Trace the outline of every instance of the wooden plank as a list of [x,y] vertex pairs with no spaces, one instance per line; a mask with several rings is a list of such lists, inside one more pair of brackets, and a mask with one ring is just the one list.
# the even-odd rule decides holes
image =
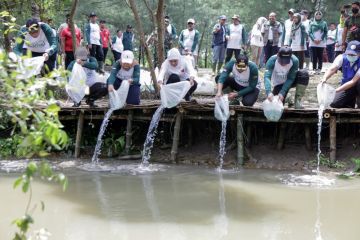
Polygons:
[[282,150],[284,147],[285,138],[286,134],[286,130],[287,124],[285,123],[281,123],[280,126],[280,131],[278,140],[277,147],[278,150]]
[[181,123],[182,115],[179,111],[176,116],[175,124],[174,129],[173,141],[172,145],[171,154],[170,158],[173,163],[177,162],[178,147],[179,145],[180,133]]
[[243,115],[241,114],[237,116],[237,164],[239,165],[243,165],[244,161],[244,142],[243,121]]
[[75,158],[78,158],[80,155],[81,146],[82,136],[84,121],[84,113],[82,112],[80,112],[77,125],[76,139],[75,146]]
[[336,160],[336,116],[332,115],[330,118],[330,161],[335,162]]

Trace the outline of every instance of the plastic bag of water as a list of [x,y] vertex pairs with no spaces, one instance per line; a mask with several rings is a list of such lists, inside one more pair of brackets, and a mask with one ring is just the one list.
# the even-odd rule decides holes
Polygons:
[[229,102],[227,94],[223,96],[215,99],[215,105],[214,112],[215,118],[219,120],[220,121],[227,121],[230,116],[229,106]]
[[22,73],[16,77],[19,79],[26,79],[31,77],[35,75],[39,75],[44,64],[45,58],[46,57],[40,56],[38,57],[28,58],[24,59],[19,62],[19,71]]
[[128,95],[130,85],[128,80],[123,80],[118,90],[110,92],[109,95],[109,99],[110,109],[115,110],[122,108],[125,106],[127,97]]
[[85,95],[85,91],[87,86],[86,84],[86,80],[87,76],[82,66],[77,63],[75,63],[73,68],[71,74],[69,82],[66,86],[65,88],[68,95],[74,102],[78,103],[82,100]]
[[281,118],[284,108],[282,101],[280,100],[278,96],[274,96],[272,101],[271,102],[267,99],[262,103],[264,114],[268,121],[272,121],[277,122]]
[[170,108],[174,107],[184,98],[186,94],[189,90],[191,86],[189,81],[182,81],[180,82],[174,83],[162,86],[161,90],[160,91],[161,102],[162,106],[166,108]]
[[335,97],[336,92],[335,88],[334,88],[328,84],[324,83],[320,83],[317,87],[317,95],[319,106],[323,106],[324,108],[328,108],[333,101]]

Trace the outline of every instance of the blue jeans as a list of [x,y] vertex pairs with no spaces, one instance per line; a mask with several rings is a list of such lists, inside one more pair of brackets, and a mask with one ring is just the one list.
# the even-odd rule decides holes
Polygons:
[[221,44],[223,45],[217,45],[213,47],[213,64],[219,63],[223,63],[225,58],[225,54],[226,48],[225,44]]
[[326,45],[326,49],[328,57],[328,61],[331,63],[333,63],[334,59],[335,43],[328,45]]

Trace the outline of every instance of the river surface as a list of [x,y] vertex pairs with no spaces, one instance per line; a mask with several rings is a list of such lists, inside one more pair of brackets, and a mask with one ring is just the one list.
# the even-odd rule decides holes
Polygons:
[[[61,240],[146,240],[216,240],[220,239],[251,240],[274,239],[305,240],[316,239],[333,240],[337,239],[356,240],[360,239],[360,179],[341,180],[330,174],[323,174],[322,186],[315,185],[302,173],[255,170],[225,170],[220,172],[215,169],[191,166],[159,165],[152,165],[147,169],[139,169],[137,164],[120,162],[104,164],[100,167],[92,167],[88,164],[69,161],[54,166],[69,177],[69,186],[66,192],[62,192],[61,187],[54,184],[35,181],[33,188],[33,203],[45,202],[45,211],[41,212],[40,205],[34,212],[35,224],[31,229],[47,228],[52,235],[50,239]],[[0,188],[1,194],[0,203],[0,240],[11,239],[15,229],[11,224],[12,220],[22,215],[26,206],[26,198],[19,188],[14,190],[12,186],[15,179],[20,173],[23,162],[0,162]]]

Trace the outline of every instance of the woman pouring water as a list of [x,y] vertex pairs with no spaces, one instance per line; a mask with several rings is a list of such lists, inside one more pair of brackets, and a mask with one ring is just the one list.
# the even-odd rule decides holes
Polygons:
[[191,95],[195,91],[197,87],[197,83],[195,80],[196,72],[191,63],[182,56],[177,48],[171,48],[168,53],[167,58],[162,65],[160,71],[158,78],[158,84],[160,89],[162,85],[176,83],[182,81],[189,81],[191,86],[191,87],[185,96],[185,101],[190,101]]
[[336,93],[334,101],[329,105],[334,108],[354,108],[355,106],[356,99],[360,94],[360,80],[359,82],[360,74],[359,70],[360,66],[360,58],[359,60],[360,52],[360,41],[352,41],[348,43],[345,53],[340,55],[336,57],[331,67],[327,71],[324,76],[322,83],[324,83],[332,76],[342,67],[342,73],[341,86],[336,89]]
[[136,60],[134,60],[134,56],[132,51],[127,50],[122,53],[120,60],[115,62],[113,65],[111,73],[107,81],[108,87],[108,91],[111,92],[118,89],[121,85],[123,81],[129,81],[130,86],[128,94],[126,101],[127,104],[138,105],[140,104],[140,66]]

